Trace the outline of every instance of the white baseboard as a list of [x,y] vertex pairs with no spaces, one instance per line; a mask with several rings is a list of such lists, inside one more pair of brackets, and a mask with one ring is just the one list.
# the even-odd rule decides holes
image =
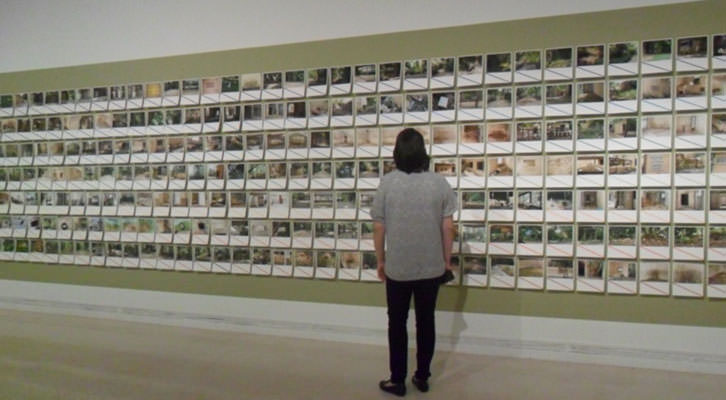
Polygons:
[[[385,308],[175,293],[17,281],[0,280],[0,308],[25,310],[200,328],[346,342],[386,345],[386,315]],[[468,353],[577,362],[704,373],[726,374],[726,328],[718,328],[501,315],[446,312],[437,312],[437,344],[439,349]],[[409,333],[413,332],[411,315]]]

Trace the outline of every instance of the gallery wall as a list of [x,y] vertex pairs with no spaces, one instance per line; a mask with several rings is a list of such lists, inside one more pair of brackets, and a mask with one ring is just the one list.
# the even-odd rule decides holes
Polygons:
[[[536,49],[585,46],[622,42],[650,40],[720,34],[722,29],[713,16],[726,11],[724,5],[711,1],[668,6],[528,20],[317,42],[125,62],[2,74],[0,78],[0,94],[55,90],[183,79],[213,77],[250,73],[390,62],[424,58],[515,52]],[[377,283],[314,280],[188,272],[153,271],[69,266],[52,266],[28,263],[3,262],[0,274],[3,278],[200,293],[365,305],[381,305],[382,289]],[[726,317],[716,311],[723,303],[701,296],[691,300],[676,296],[659,297],[585,293],[496,289],[458,286],[444,289],[441,308],[474,312],[712,326],[726,326]],[[569,29],[552,29],[564,26]]]

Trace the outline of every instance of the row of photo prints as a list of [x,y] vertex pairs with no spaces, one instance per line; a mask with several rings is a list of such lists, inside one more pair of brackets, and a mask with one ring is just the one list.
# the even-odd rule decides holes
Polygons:
[[211,78],[178,80],[53,91],[0,95],[0,106],[6,114],[42,113],[114,109],[249,100],[308,97],[357,93],[387,92],[403,90],[420,90],[495,84],[625,76],[668,73],[673,71],[686,72],[726,69],[726,35],[721,34],[710,37],[706,36],[626,42],[539,50],[529,50],[470,56],[423,58],[382,63],[245,74]]
[[[253,218],[331,219],[340,220],[371,220],[370,209],[375,191],[250,191],[163,191],[153,192],[145,191],[99,192],[93,191],[53,192],[18,191],[14,192],[0,192],[0,219],[5,215],[47,215],[70,216],[101,216]],[[454,220],[461,221],[617,223],[672,223],[689,224],[726,223],[726,190],[708,190],[701,188],[676,189],[562,190],[558,189],[513,191],[507,190],[464,190],[457,194],[461,206],[453,215]]]
[[[94,162],[84,165],[58,166],[52,156],[31,158],[26,166],[7,166],[0,168],[0,190],[148,190],[152,189],[193,190],[225,190],[376,189],[382,177],[394,170],[395,165],[392,159],[355,159],[280,161],[211,162],[203,163],[202,159],[184,160],[165,158],[166,164],[128,163],[132,156],[118,155],[90,156]],[[445,178],[452,187],[464,189],[529,188],[669,187],[715,187],[726,186],[726,151],[693,151],[667,152],[657,151],[637,153],[602,153],[531,155],[504,155],[434,158],[430,162],[429,169]]]
[[[166,243],[204,245],[355,250],[373,250],[373,223],[369,221],[312,221],[185,218],[87,217],[43,216],[0,216],[0,237],[80,240],[114,242]],[[473,254],[610,258],[662,260],[726,261],[726,226],[681,225],[619,224],[615,225],[550,223],[546,224],[461,222],[455,226],[453,253]]]
[[[222,134],[191,132],[170,134],[162,132],[153,135],[120,133],[111,135],[99,134],[98,130],[80,134],[61,132],[43,135],[34,132],[8,133],[0,135],[0,165],[26,165],[30,163],[59,164],[131,162],[232,161],[251,160],[391,157],[397,134],[405,127],[398,125],[387,127],[371,127],[351,129],[233,133]],[[632,116],[624,117],[492,122],[484,124],[453,124],[413,125],[424,137],[428,153],[435,156],[481,154],[540,153],[619,151],[720,148],[726,147],[726,112],[716,113],[653,114],[640,117]]]
[[706,74],[650,77],[614,80],[604,80],[519,86],[500,86],[488,88],[397,93],[367,96],[328,97],[244,104],[217,104],[208,106],[109,112],[108,108],[81,110],[77,113],[46,117],[37,113],[23,114],[12,108],[0,108],[0,125],[4,134],[33,132],[46,135],[63,131],[80,134],[95,130],[104,135],[119,134],[168,133],[191,132],[244,131],[315,128],[358,125],[362,126],[455,121],[500,120],[515,118],[565,117],[577,115],[625,114],[708,110],[726,108],[726,73],[710,75]]
[[[209,246],[86,242],[63,240],[23,239],[2,239],[0,259],[59,263],[66,264],[215,273],[225,273],[304,278],[377,281],[375,252]],[[448,284],[507,289],[565,291],[633,295],[726,298],[726,263],[645,261],[581,258],[558,258],[490,256],[472,254],[454,256],[456,279]]]

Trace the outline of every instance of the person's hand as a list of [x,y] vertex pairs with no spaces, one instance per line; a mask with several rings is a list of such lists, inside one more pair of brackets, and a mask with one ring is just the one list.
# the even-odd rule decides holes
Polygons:
[[380,260],[377,264],[377,273],[378,277],[381,281],[385,282],[386,278],[385,273],[385,262],[381,261]]
[[453,264],[448,262],[447,261],[445,268],[447,269],[445,270],[455,271],[455,268]]

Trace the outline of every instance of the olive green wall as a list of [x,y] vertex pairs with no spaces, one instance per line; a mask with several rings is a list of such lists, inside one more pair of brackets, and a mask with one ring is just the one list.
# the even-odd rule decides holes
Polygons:
[[[524,49],[532,49],[719,33],[725,33],[726,0],[709,0],[691,3],[568,16],[553,17],[333,40],[103,64],[0,74],[0,93],[24,92],[233,74],[388,61],[434,56],[452,56]],[[383,285],[371,283],[207,274],[15,263],[0,263],[0,279],[21,280],[165,291],[375,306],[384,305]],[[687,299],[613,295],[447,287],[441,292],[440,309],[467,312],[705,326],[726,327],[726,302],[704,299]]]

